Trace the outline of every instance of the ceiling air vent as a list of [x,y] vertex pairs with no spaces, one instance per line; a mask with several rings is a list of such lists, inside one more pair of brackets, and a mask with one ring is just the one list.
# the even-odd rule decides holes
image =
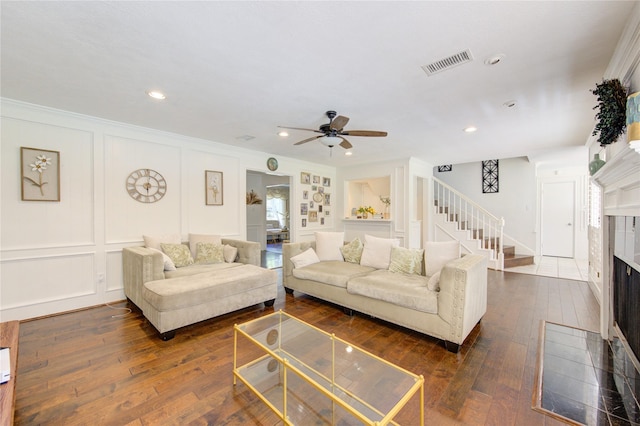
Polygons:
[[426,65],[423,65],[422,68],[427,74],[429,76],[452,68],[465,63],[472,61],[473,57],[470,50],[467,49],[461,52],[460,52],[448,57]]

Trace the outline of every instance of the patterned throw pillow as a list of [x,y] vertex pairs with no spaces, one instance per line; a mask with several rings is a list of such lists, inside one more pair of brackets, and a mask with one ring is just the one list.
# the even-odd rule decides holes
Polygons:
[[199,242],[196,246],[196,254],[195,263],[200,264],[208,264],[223,263],[225,259],[223,254],[224,246],[221,244]]
[[414,274],[421,275],[422,271],[422,260],[424,256],[424,249],[409,249],[401,247],[391,247],[391,259],[388,271],[409,274]]
[[162,243],[161,246],[163,252],[168,255],[173,262],[177,268],[186,266],[190,265],[194,263],[189,247],[183,244],[170,244]]
[[362,255],[363,247],[364,247],[360,239],[357,237],[349,243],[341,247],[340,249],[345,261],[351,263],[359,264]]

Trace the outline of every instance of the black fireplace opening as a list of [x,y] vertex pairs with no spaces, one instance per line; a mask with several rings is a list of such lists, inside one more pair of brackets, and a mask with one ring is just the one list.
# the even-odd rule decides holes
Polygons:
[[613,296],[614,320],[627,343],[629,348],[637,359],[640,354],[640,272],[632,266],[616,256],[614,256],[613,265],[613,288],[614,286]]

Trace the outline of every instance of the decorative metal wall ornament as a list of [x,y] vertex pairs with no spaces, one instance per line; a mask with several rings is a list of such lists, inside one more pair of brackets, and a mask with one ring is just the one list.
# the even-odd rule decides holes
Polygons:
[[438,172],[447,172],[452,171],[452,165],[450,164],[448,165],[442,165],[438,166]]
[[499,193],[499,160],[490,160],[482,161],[482,189],[483,193]]

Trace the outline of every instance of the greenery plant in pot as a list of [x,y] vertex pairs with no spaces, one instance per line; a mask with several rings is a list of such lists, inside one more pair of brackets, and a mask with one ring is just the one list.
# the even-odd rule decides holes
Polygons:
[[599,109],[595,117],[597,121],[592,136],[598,135],[598,142],[603,146],[613,143],[624,133],[626,125],[626,89],[617,78],[609,80],[603,80],[603,82],[596,85],[596,89],[592,90],[592,93],[597,96],[598,104],[593,109]]

